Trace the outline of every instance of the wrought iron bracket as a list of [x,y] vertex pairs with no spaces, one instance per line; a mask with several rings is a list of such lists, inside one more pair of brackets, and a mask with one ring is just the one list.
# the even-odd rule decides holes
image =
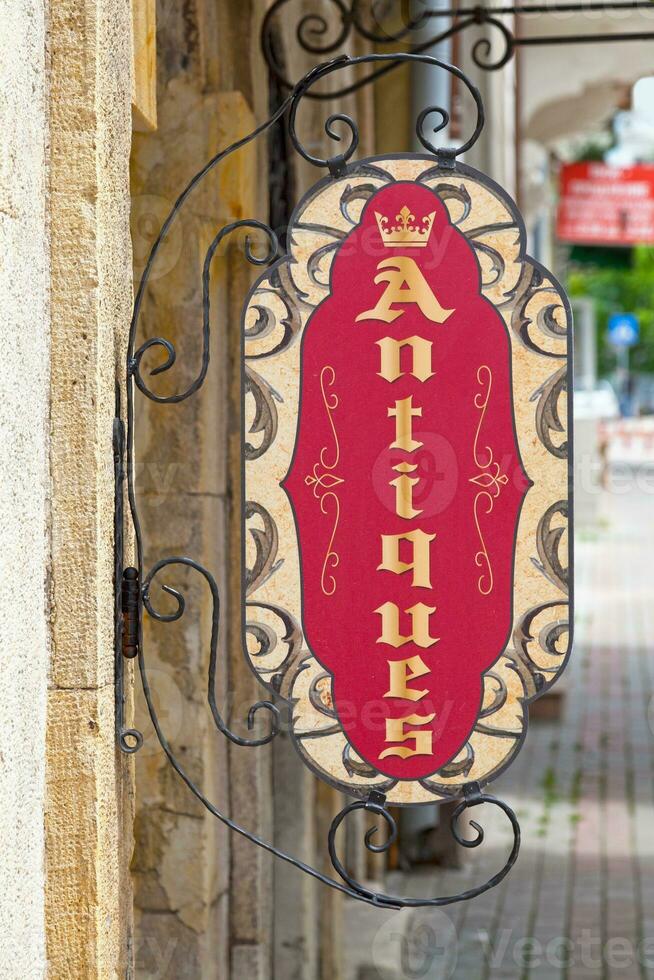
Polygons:
[[124,657],[133,658],[137,652],[135,645],[138,635],[138,620],[140,609],[138,582],[138,572],[135,568],[124,569],[124,514],[125,472],[125,425],[120,416],[120,392],[118,388],[117,393],[117,417],[113,420],[112,436],[114,467],[114,541],[115,552],[114,571],[114,660],[115,682],[115,728],[118,745],[123,752],[129,754],[136,752],[144,741],[140,731],[125,726],[125,690]]
[[[152,593],[153,580],[168,569],[181,566],[200,574],[211,593],[212,607],[208,678],[208,702],[217,730],[234,744],[256,747],[272,741],[279,729],[279,708],[271,701],[259,701],[248,710],[247,727],[252,731],[257,713],[266,712],[271,722],[267,735],[244,738],[232,732],[218,708],[216,691],[220,602],[217,583],[210,571],[188,556],[171,556],[160,559],[147,572],[144,568],[144,550],[134,473],[135,436],[134,429],[136,393],[158,404],[177,404],[193,396],[204,384],[209,362],[210,330],[210,272],[212,260],[222,239],[239,228],[264,235],[268,246],[265,256],[256,255],[247,237],[244,256],[255,265],[268,265],[277,255],[277,238],[272,228],[257,219],[244,219],[228,224],[217,232],[207,251],[202,274],[203,303],[201,364],[196,377],[183,391],[163,396],[151,388],[151,378],[171,369],[177,360],[174,344],[163,336],[150,337],[137,346],[137,332],[144,295],[158,252],[181,209],[204,177],[229,156],[287,117],[289,137],[298,153],[311,164],[325,168],[334,177],[344,173],[359,141],[356,122],[344,114],[331,115],[324,126],[330,139],[340,140],[334,124],[341,123],[349,132],[349,145],[337,155],[323,159],[309,153],[296,134],[296,117],[303,97],[311,97],[312,86],[346,66],[378,65],[385,69],[401,62],[420,62],[455,75],[471,94],[477,113],[472,136],[459,147],[438,148],[433,142],[425,122],[434,113],[439,119],[432,133],[447,125],[448,115],[442,107],[428,106],[419,114],[415,128],[420,142],[439,164],[455,171],[458,157],[474,144],[485,122],[480,94],[460,70],[423,53],[390,53],[338,58],[317,66],[296,84],[277,111],[255,130],[209,160],[182,191],[163,224],[153,244],[135,298],[126,359],[125,389],[127,406],[126,419],[122,420],[119,397],[113,428],[115,495],[115,706],[117,744],[124,753],[135,753],[143,743],[142,733],[125,725],[126,664],[137,662],[144,696],[154,733],[173,770],[206,809],[231,830],[322,883],[350,897],[380,908],[440,907],[472,898],[497,885],[509,872],[517,858],[520,845],[520,828],[513,810],[504,802],[483,792],[477,782],[461,787],[452,800],[460,799],[452,816],[452,832],[456,841],[467,849],[481,845],[485,835],[479,823],[470,821],[476,835],[468,840],[458,829],[463,813],[484,803],[499,807],[509,819],[514,839],[508,858],[496,874],[477,886],[459,894],[428,898],[401,897],[374,892],[351,876],[337,853],[338,830],[349,815],[360,808],[379,819],[387,831],[386,840],[376,842],[377,827],[368,830],[363,841],[370,852],[385,852],[397,837],[397,826],[383,793],[376,791],[345,806],[332,821],[327,842],[332,865],[340,879],[330,877],[255,835],[214,805],[190,776],[165,735],[151,694],[143,639],[143,615],[163,624],[177,621],[183,616],[187,602],[181,592],[164,583],[161,588],[176,601],[175,611],[164,613],[155,608]],[[135,567],[124,566],[125,493],[128,499],[135,544]],[[144,377],[141,369],[144,353],[152,348],[164,353],[164,360]]]
[[[395,31],[387,30],[376,19],[375,0],[331,0],[328,4],[316,4],[316,10],[307,12],[306,4],[299,15],[294,34],[300,49],[316,57],[330,57],[355,36],[381,48],[403,42],[410,53],[419,54],[429,51],[441,42],[484,25],[491,27],[497,44],[493,45],[489,37],[477,37],[471,48],[472,62],[483,71],[496,71],[504,67],[521,47],[597,44],[654,40],[654,31],[567,34],[520,35],[501,18],[513,15],[527,18],[537,16],[541,18],[562,13],[652,10],[651,0],[591,0],[587,2],[528,3],[515,5],[486,6],[479,4],[445,9],[425,7],[416,14],[409,0],[401,0],[400,7],[402,27]],[[268,10],[261,29],[261,48],[269,69],[281,85],[290,90],[294,87],[276,58],[274,36],[279,18],[284,17],[287,25],[293,0],[276,0]],[[374,80],[397,68],[397,63],[382,66],[341,87],[310,92],[307,97],[318,100],[328,100],[352,94]],[[432,21],[449,22],[447,26],[430,33]],[[416,43],[411,43],[411,36],[420,35]]]

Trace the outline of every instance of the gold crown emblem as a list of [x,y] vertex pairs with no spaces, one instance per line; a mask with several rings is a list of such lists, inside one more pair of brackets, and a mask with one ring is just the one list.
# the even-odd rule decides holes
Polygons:
[[389,226],[389,218],[378,212],[374,212],[384,246],[389,247],[426,247],[435,216],[435,210],[417,222],[415,216],[405,204],[396,216],[396,224]]

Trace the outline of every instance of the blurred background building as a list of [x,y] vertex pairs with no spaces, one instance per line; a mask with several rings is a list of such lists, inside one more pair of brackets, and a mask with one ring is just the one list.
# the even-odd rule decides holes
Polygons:
[[[653,814],[651,547],[654,479],[654,65],[652,40],[602,42],[605,34],[654,34],[654,9],[614,9],[594,3],[572,13],[544,3],[534,13],[454,11],[444,4],[354,3],[363,31],[341,20],[349,5],[327,0],[288,0],[267,25],[268,64],[259,43],[269,3],[240,0],[18,0],[3,11],[0,200],[1,306],[5,333],[2,379],[2,692],[3,867],[0,894],[0,977],[260,978],[318,980],[416,977],[649,976],[654,952],[654,853],[645,833]],[[116,752],[113,723],[113,474],[111,433],[135,287],[158,229],[183,185],[215,152],[251,131],[286,97],[285,83],[333,54],[405,49],[413,43],[461,67],[481,89],[487,128],[466,162],[487,173],[516,197],[525,217],[530,253],[556,272],[570,291],[577,322],[575,419],[578,550],[578,642],[567,681],[536,710],[526,749],[501,785],[523,821],[524,854],[502,888],[450,914],[397,915],[359,908],[229,833],[189,795],[159,750],[138,693],[131,708],[146,742],[134,758]],[[260,694],[240,650],[239,336],[241,303],[253,274],[237,246],[225,248],[214,263],[212,362],[202,396],[174,409],[148,403],[138,417],[139,470],[148,566],[164,554],[192,554],[216,573],[223,597],[220,680],[232,724],[244,733],[248,707]],[[188,576],[186,616],[176,625],[147,624],[153,691],[170,739],[193,777],[225,811],[268,840],[327,871],[326,830],[344,800],[305,770],[284,734],[262,749],[241,748],[218,739],[205,705],[208,606],[200,584]],[[174,340],[179,360],[175,384],[193,378],[201,354],[201,266],[208,244],[222,225],[246,216],[268,219],[282,236],[293,205],[320,174],[293,151],[282,125],[215,173],[172,234],[146,299],[142,329]],[[305,145],[320,156],[335,152],[323,124],[332,112],[348,112],[359,120],[362,156],[417,148],[412,126],[423,105],[438,104],[451,114],[442,142],[460,142],[470,130],[471,109],[460,86],[422,66],[404,67],[351,94],[303,105],[300,127]],[[502,862],[503,829],[489,824],[484,856],[457,853],[441,813],[429,807],[403,821],[402,845],[379,857],[364,849],[362,821],[348,830],[347,862],[357,876],[403,891],[459,892]],[[421,20],[403,38],[382,43],[410,18]],[[623,942],[622,966],[609,959],[611,940]],[[521,42],[509,51],[505,31]],[[569,43],[540,43],[549,34]]]

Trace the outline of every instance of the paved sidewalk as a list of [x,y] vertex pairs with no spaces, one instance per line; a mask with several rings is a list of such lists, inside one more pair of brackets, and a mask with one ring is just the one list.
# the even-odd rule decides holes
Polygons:
[[[464,905],[426,913],[381,913],[371,909],[351,909],[346,916],[347,980],[355,980],[360,964],[377,964],[367,978],[388,977],[427,979],[453,977],[463,980],[519,980],[654,977],[654,578],[651,567],[654,550],[654,472],[617,474],[602,503],[602,526],[595,532],[578,535],[576,559],[576,638],[572,657],[561,683],[565,690],[563,717],[556,723],[534,722],[517,762],[491,788],[514,807],[522,824],[523,843],[518,863],[501,886]],[[462,891],[500,868],[510,835],[500,813],[480,811],[487,842],[466,857],[464,870],[393,876],[392,891],[443,894]]]

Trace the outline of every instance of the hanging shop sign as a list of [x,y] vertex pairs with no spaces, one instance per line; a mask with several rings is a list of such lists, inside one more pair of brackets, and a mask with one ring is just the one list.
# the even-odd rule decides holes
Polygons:
[[[425,54],[396,52],[335,59],[315,67],[297,83],[270,119],[207,162],[183,189],[157,235],[137,290],[127,352],[126,420],[114,419],[116,538],[116,732],[122,751],[135,753],[143,742],[140,730],[126,727],[124,663],[137,657],[143,692],[155,734],[173,770],[207,811],[242,836],[326,885],[378,908],[441,906],[478,896],[503,880],[519,855],[520,823],[508,804],[483,790],[515,757],[525,738],[530,703],[551,688],[567,661],[571,640],[570,427],[572,313],[553,275],[528,256],[522,219],[508,195],[484,175],[457,161],[478,139],[485,121],[480,93],[462,71]],[[230,235],[242,240],[247,261],[266,268],[245,298],[242,317],[242,491],[241,608],[243,654],[261,684],[261,698],[241,716],[222,685],[220,591],[214,572],[189,554],[161,554],[145,565],[147,533],[135,473],[141,456],[136,421],[144,398],[167,407],[164,418],[174,427],[174,405],[202,395],[211,355],[213,258]],[[218,732],[245,753],[274,740],[285,717],[298,754],[314,773],[350,797],[328,828],[327,847],[336,878],[263,840],[235,815],[224,813],[193,778],[160,717],[149,682],[143,618],[165,625],[179,621],[201,590],[186,591],[189,578],[197,579],[210,609],[210,628],[194,655],[207,666],[207,708]],[[307,162],[326,173],[295,208],[287,233],[288,250],[280,259],[276,231],[260,219],[241,217],[217,229],[206,250],[202,270],[201,356],[192,373],[179,371],[178,353],[155,300],[160,248],[191,196],[215,167],[285,119],[285,140]],[[463,812],[487,803],[500,808],[511,825],[513,843],[501,869],[460,894],[419,898],[378,893],[352,875],[339,855],[339,828],[349,814],[361,808],[387,828],[383,842],[366,830],[364,846],[381,853],[398,838],[391,806],[453,801],[452,832],[458,843],[475,848],[485,839],[478,822],[471,823],[477,837],[463,836],[457,822]],[[436,147],[432,135],[447,124],[447,110],[431,105],[418,114],[415,133],[427,152],[354,160],[359,137],[356,121],[341,113],[326,119],[326,136],[339,140],[339,154],[322,159],[309,153],[297,136],[296,119],[302,99],[327,95],[315,87],[342,69],[364,69],[356,84],[365,85],[402,62],[419,62],[457,77],[477,111],[472,136],[458,147]],[[135,567],[123,568],[123,499],[127,499],[135,533]],[[179,328],[198,329],[194,303]]]
[[393,804],[431,802],[454,796],[468,782],[486,783],[508,765],[522,744],[530,701],[552,685],[568,653],[568,422],[566,400],[570,312],[566,300],[552,276],[525,255],[524,224],[505,193],[481,174],[459,164],[455,176],[428,158],[414,155],[365,160],[318,184],[296,209],[288,236],[289,253],[257,282],[246,307],[244,325],[244,502],[247,571],[244,580],[244,641],[251,664],[263,684],[292,703],[292,736],[301,756],[318,774],[352,796],[380,789]]
[[559,199],[556,228],[557,236],[561,241],[576,244],[615,246],[628,246],[654,243],[654,165],[645,164],[629,167],[613,167],[591,161],[562,165],[559,180]]

